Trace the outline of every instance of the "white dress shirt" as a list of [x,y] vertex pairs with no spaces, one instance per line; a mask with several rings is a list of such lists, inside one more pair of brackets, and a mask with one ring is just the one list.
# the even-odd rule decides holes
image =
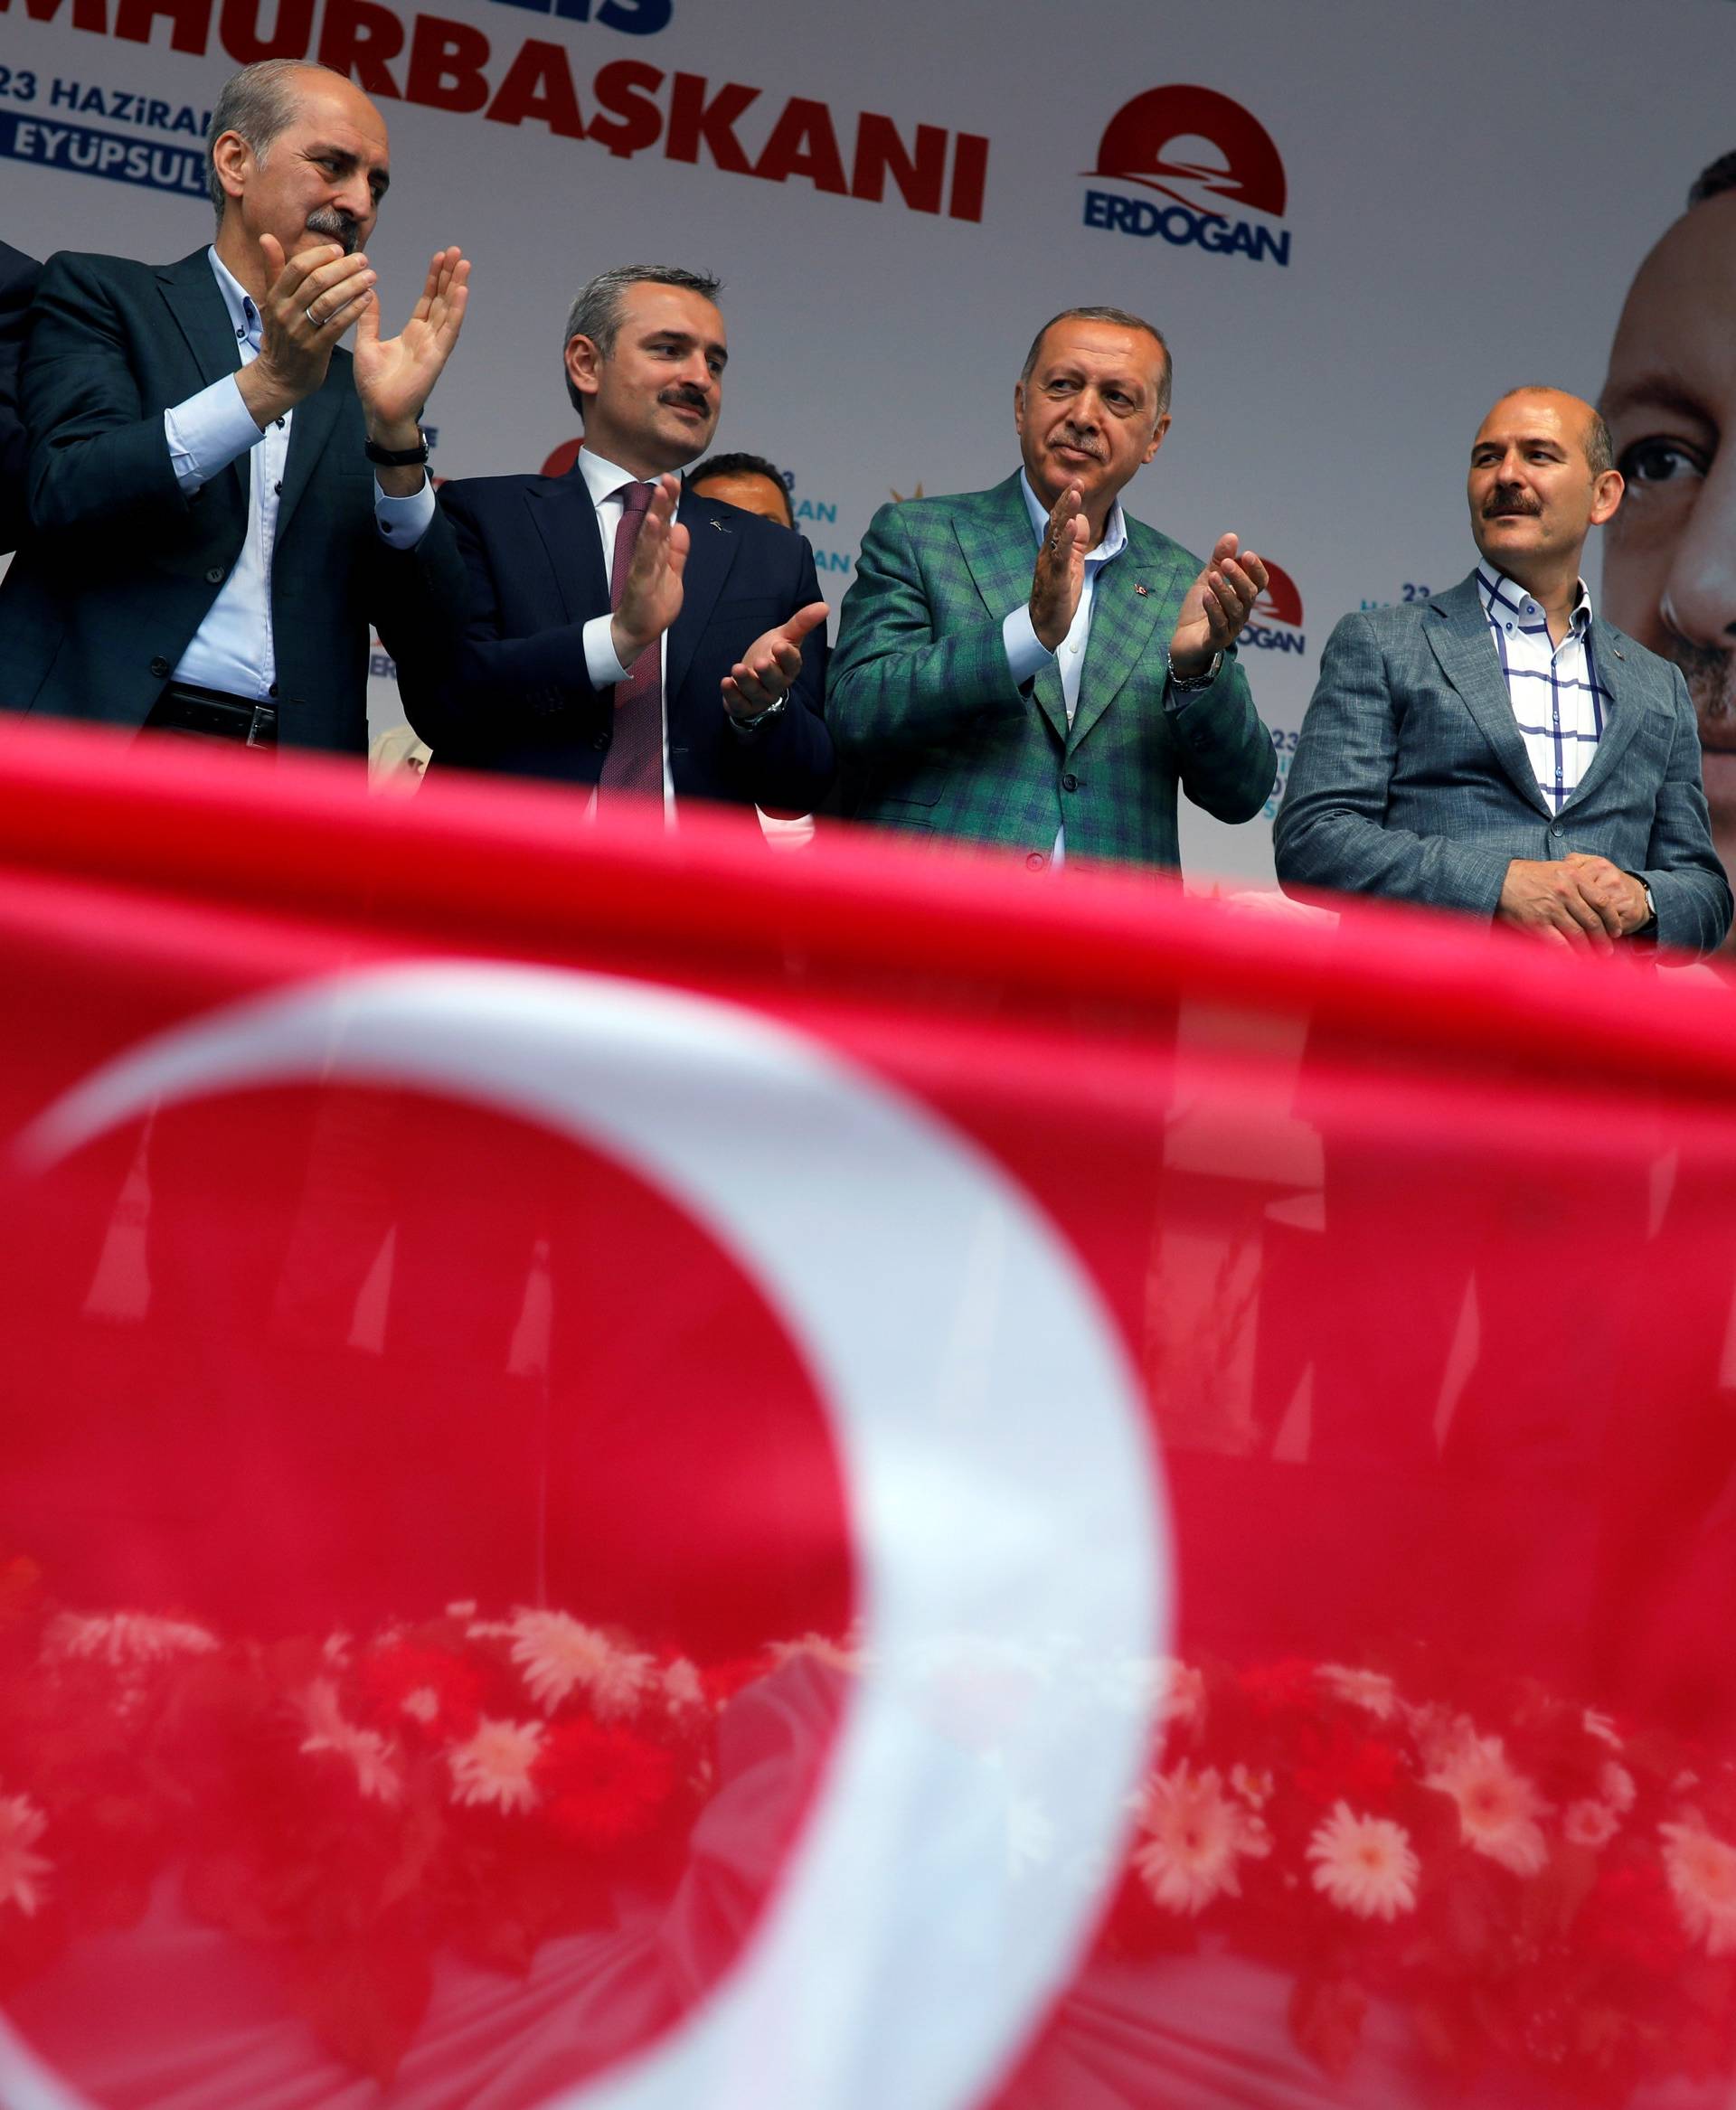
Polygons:
[[[188,497],[250,451],[248,528],[241,551],[203,622],[175,668],[173,679],[250,701],[267,701],[276,693],[276,667],[270,598],[270,571],[293,410],[261,432],[231,373],[163,413],[165,437],[177,485]],[[406,551],[416,546],[434,517],[432,485],[425,476],[421,489],[406,499],[388,496],[375,481],[375,520],[382,536]],[[207,252],[244,364],[251,363],[261,347],[261,323],[256,306],[212,249]]]

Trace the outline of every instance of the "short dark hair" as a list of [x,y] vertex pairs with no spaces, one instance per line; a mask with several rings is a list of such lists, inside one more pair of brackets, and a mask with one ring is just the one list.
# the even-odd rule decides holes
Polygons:
[[[632,285],[646,283],[664,285],[695,293],[714,304],[723,282],[716,276],[679,268],[637,265],[611,268],[599,274],[580,289],[569,307],[562,340],[563,367],[565,348],[575,335],[588,336],[605,359],[612,353],[622,324],[625,291]],[[567,374],[566,384],[570,400],[582,420],[585,412],[582,396]]]
[[1689,190],[1686,203],[1689,210],[1712,197],[1736,189],[1736,149],[1716,158],[1702,172]]
[[712,477],[755,476],[767,479],[783,493],[790,524],[794,523],[793,508],[789,501],[789,485],[783,474],[766,457],[748,451],[727,451],[711,456],[685,474],[689,485],[696,485]]
[[[1592,418],[1587,432],[1585,451],[1589,467],[1594,479],[1613,468],[1615,460],[1612,435],[1599,408],[1594,404],[1587,404]],[[1570,395],[1573,393],[1554,382],[1531,381],[1505,390],[1496,400],[1504,400],[1512,396],[1523,393],[1548,393]]]
[[1173,360],[1168,343],[1161,330],[1148,321],[1129,311],[1112,306],[1072,306],[1051,317],[1035,334],[1021,371],[1020,381],[1027,383],[1034,369],[1044,337],[1054,325],[1068,320],[1100,321],[1146,334],[1156,341],[1163,354],[1163,368],[1158,385],[1156,416],[1160,419],[1169,409],[1173,380]]
[[243,68],[223,85],[212,113],[205,150],[208,191],[217,219],[221,221],[227,207],[227,194],[217,174],[214,158],[214,143],[226,132],[234,131],[247,143],[258,163],[264,164],[270,145],[294,118],[296,103],[290,78],[298,73],[325,73],[341,80],[348,78],[314,61],[288,58],[273,58]]

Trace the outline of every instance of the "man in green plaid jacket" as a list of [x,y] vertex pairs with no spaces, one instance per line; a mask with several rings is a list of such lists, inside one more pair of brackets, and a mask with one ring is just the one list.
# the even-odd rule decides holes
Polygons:
[[1118,493],[1160,446],[1169,424],[1169,349],[1155,326],[1118,308],[1069,309],[1038,333],[1014,394],[1024,471],[989,491],[882,507],[865,536],[828,675],[826,718],[853,779],[858,820],[1019,849],[1033,870],[1076,856],[1171,867],[1178,863],[1176,785],[1217,818],[1238,823],[1260,813],[1277,776],[1271,737],[1255,711],[1232,645],[1267,581],[1266,567],[1231,533],[1220,538],[1207,565],[1122,512]]

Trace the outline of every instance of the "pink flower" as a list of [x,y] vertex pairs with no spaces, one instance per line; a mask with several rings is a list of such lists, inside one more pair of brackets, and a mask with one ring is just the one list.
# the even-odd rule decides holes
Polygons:
[[542,1797],[531,1776],[542,1749],[544,1725],[534,1721],[517,1722],[484,1717],[474,1737],[447,1752],[453,1780],[453,1801],[467,1805],[494,1805],[505,1813],[524,1813],[535,1807]]
[[392,1804],[401,1797],[404,1786],[385,1738],[376,1731],[363,1729],[347,1721],[341,1712],[336,1688],[328,1679],[314,1680],[297,1701],[307,1733],[298,1748],[306,1755],[329,1754],[344,1759],[354,1768],[357,1788],[363,1797]]
[[1605,1763],[1600,1770],[1599,1783],[1603,1800],[1618,1814],[1625,1813],[1633,1807],[1637,1792],[1632,1776],[1620,1765],[1612,1760]]
[[1524,1878],[1537,1874],[1547,1860],[1547,1846],[1538,1821],[1550,1808],[1530,1780],[1516,1771],[1505,1758],[1504,1741],[1498,1737],[1479,1738],[1472,1733],[1441,1753],[1435,1770],[1425,1776],[1424,1785],[1450,1795],[1458,1807],[1461,1838],[1475,1850]]
[[1357,1814],[1342,1799],[1315,1830],[1307,1849],[1307,1858],[1316,1864],[1311,1873],[1311,1883],[1335,1906],[1360,1917],[1392,1921],[1400,1913],[1414,1910],[1420,1864],[1406,1829],[1395,1821]]
[[519,1608],[510,1623],[513,1661],[520,1665],[532,1695],[550,1715],[578,1688],[583,1688],[598,1718],[605,1720],[634,1711],[656,1669],[652,1657],[619,1647],[600,1632],[562,1612]]
[[1588,1798],[1573,1802],[1563,1813],[1563,1835],[1571,1843],[1597,1851],[1609,1842],[1618,1828],[1618,1818],[1606,1804]]
[[1335,1698],[1363,1708],[1380,1720],[1392,1719],[1397,1709],[1397,1689],[1392,1680],[1382,1673],[1327,1663],[1317,1666],[1316,1675]]
[[53,1864],[33,1850],[46,1826],[45,1815],[26,1795],[0,1796],[0,1907],[14,1903],[25,1917],[33,1917],[40,1903],[40,1886]]
[[59,1615],[50,1624],[43,1636],[43,1655],[71,1660],[100,1660],[115,1669],[132,1663],[157,1661],[175,1653],[207,1653],[221,1646],[215,1634],[193,1623],[134,1612],[88,1615],[69,1612]]
[[1141,1796],[1140,1821],[1151,1838],[1134,1854],[1134,1866],[1157,1904],[1177,1914],[1196,1915],[1221,1895],[1241,1896],[1237,1865],[1242,1857],[1263,1858],[1271,1851],[1271,1838],[1260,1818],[1223,1793],[1221,1775],[1212,1767],[1194,1776],[1184,1759],[1170,1771],[1153,1776]]
[[1696,1812],[1688,1812],[1683,1823],[1660,1824],[1659,1830],[1666,1842],[1663,1857],[1666,1877],[1677,1910],[1691,1937],[1704,1941],[1709,1954],[1714,1956],[1736,1953],[1736,1848],[1712,1834]]

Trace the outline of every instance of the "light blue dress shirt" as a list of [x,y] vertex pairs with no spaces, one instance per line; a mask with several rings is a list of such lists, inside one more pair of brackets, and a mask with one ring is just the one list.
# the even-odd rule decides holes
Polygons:
[[[165,433],[176,481],[188,497],[250,450],[248,528],[241,551],[204,619],[175,669],[175,680],[250,701],[267,701],[275,693],[276,664],[270,604],[270,570],[293,410],[261,432],[231,374],[164,413]],[[421,489],[406,499],[388,496],[375,481],[375,522],[382,537],[406,551],[416,546],[432,521],[436,505],[431,485],[425,476]],[[250,363],[260,349],[261,325],[257,307],[212,249],[207,252],[244,364]]]

